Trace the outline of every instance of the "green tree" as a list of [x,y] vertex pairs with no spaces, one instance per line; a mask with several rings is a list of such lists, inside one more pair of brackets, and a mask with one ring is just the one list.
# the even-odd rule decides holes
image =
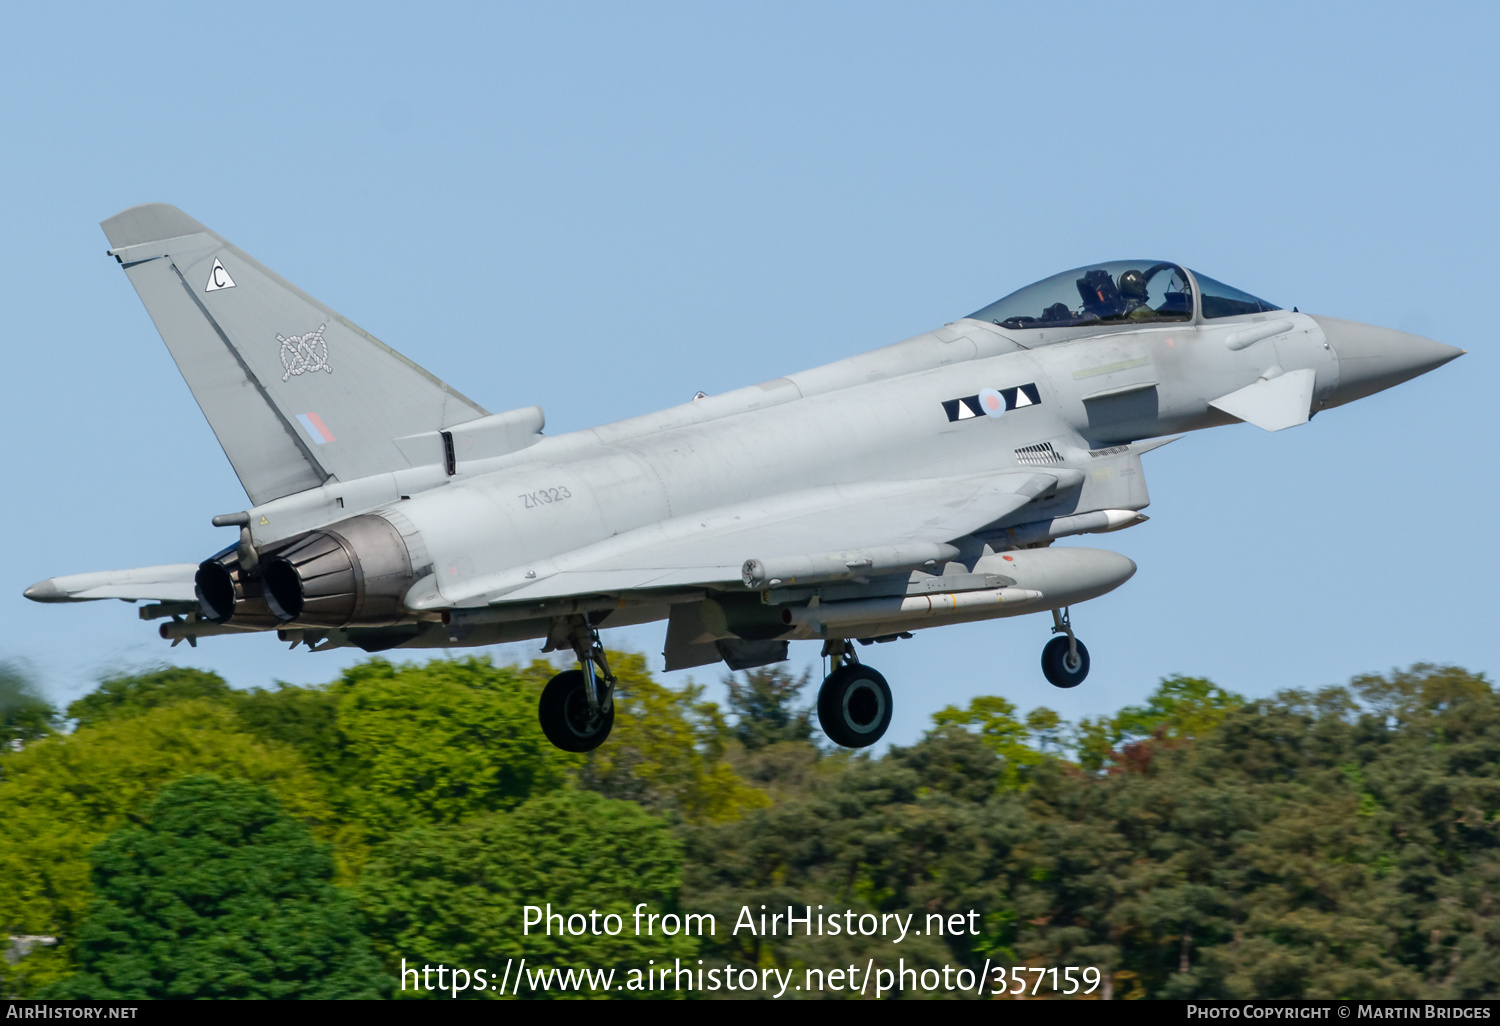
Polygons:
[[254,688],[233,693],[233,707],[246,731],[263,739],[288,745],[297,750],[306,764],[335,787],[348,784],[355,771],[353,760],[346,758],[345,743],[338,724],[338,693],[330,686],[301,686],[279,683],[274,689]]
[[[610,797],[637,802],[652,811],[676,815],[694,822],[719,822],[737,819],[745,810],[769,804],[767,794],[743,781],[724,756],[731,734],[716,704],[702,700],[703,687],[691,684],[680,690],[669,689],[652,677],[641,655],[613,652],[608,656],[618,680],[615,725],[609,740],[589,755],[579,778],[581,785]],[[539,676],[553,671],[549,664],[533,664]]]
[[1206,679],[1178,675],[1162,679],[1144,705],[1124,707],[1113,718],[1113,738],[1115,742],[1152,738],[1173,742],[1205,736],[1221,723],[1229,712],[1245,703],[1244,697],[1221,688]]
[[155,708],[187,700],[226,700],[232,693],[227,683],[216,673],[183,667],[166,667],[139,675],[122,675],[104,679],[96,689],[68,706],[66,715],[82,727],[96,726],[107,721],[134,717]]
[[[883,759],[827,757],[829,771],[804,775],[801,791],[784,790],[773,807],[749,812],[739,821],[688,829],[683,905],[713,912],[721,922],[734,923],[742,907],[775,911],[823,907],[824,911],[906,915],[913,931],[898,948],[908,968],[920,969],[948,964],[980,970],[988,953],[1008,953],[1019,917],[1008,892],[1018,861],[1015,853],[1028,828],[1018,794],[995,790],[1001,759],[975,734],[963,729],[935,730],[912,748],[893,748]],[[852,935],[789,936],[721,933],[711,954],[744,965],[792,969],[800,980],[803,968],[826,968],[893,955],[892,937]],[[974,910],[981,935],[942,936],[928,928],[927,915],[965,914]]]
[[583,757],[559,751],[547,742],[535,718],[539,689],[536,678],[513,667],[495,667],[486,657],[399,666],[378,658],[349,668],[332,687],[340,752],[340,801],[348,816],[360,820],[374,837],[386,836],[417,823],[451,823],[484,812],[513,808],[531,796],[564,786]]
[[88,853],[111,832],[141,817],[164,785],[186,775],[206,772],[253,781],[273,791],[288,811],[331,840],[335,835],[332,812],[323,789],[292,749],[246,735],[230,708],[202,701],[187,701],[153,709],[130,720],[111,721],[38,741],[6,759],[0,779],[0,809],[5,811],[0,838],[0,926],[10,933],[60,936],[57,947],[40,947],[11,967],[0,961],[0,992],[25,994],[72,972],[76,927],[90,901]]
[[13,750],[12,741],[28,742],[47,736],[57,729],[59,718],[57,710],[18,668],[9,664],[0,663],[0,755]]
[[1500,809],[1500,703],[1486,680],[1453,668],[1419,667],[1389,676],[1356,678],[1350,687],[1288,693],[1226,709],[1216,726],[1173,734],[1157,725],[1149,738],[1126,746],[1109,775],[1042,772],[1028,795],[1028,817],[1036,828],[1031,870],[1018,880],[1017,901],[1035,913],[1018,939],[1021,953],[1040,962],[1076,959],[1107,968],[1112,984],[1142,995],[1208,998],[1339,998],[1484,997],[1500,992],[1500,974],[1490,953],[1500,932],[1490,889],[1500,878],[1496,820]]
[[197,774],[164,787],[141,824],[115,831],[91,855],[95,899],[78,932],[79,973],[46,991],[48,997],[108,999],[215,998],[369,998],[385,996],[392,989],[359,926],[353,899],[332,884],[333,864],[327,850],[261,786]]
[[813,735],[811,706],[798,706],[798,700],[810,677],[810,670],[795,675],[783,665],[777,664],[728,675],[723,679],[729,693],[729,707],[736,717],[733,735],[746,749],[756,750],[781,741],[808,741]]
[[1042,708],[1033,711],[1024,723],[1015,717],[1016,709],[1011,702],[999,696],[980,696],[972,699],[966,711],[950,705],[933,715],[935,727],[939,732],[946,728],[963,728],[975,731],[984,745],[1000,757],[999,780],[1001,787],[1013,790],[1024,787],[1031,769],[1041,763],[1045,758],[1036,742],[1040,740],[1053,741],[1060,722],[1053,711]]
[[1046,707],[1036,707],[1027,714],[1025,722],[1032,741],[1041,752],[1052,754],[1060,754],[1064,748],[1063,735],[1065,724],[1056,712]]
[[[374,938],[392,975],[423,966],[482,967],[498,977],[507,959],[525,959],[534,967],[617,969],[617,982],[625,983],[626,970],[696,955],[697,940],[678,929],[664,935],[660,919],[637,935],[633,914],[638,903],[646,903],[651,914],[680,914],[681,848],[665,822],[633,804],[571,789],[540,796],[511,811],[487,814],[458,825],[416,827],[380,845],[363,873],[358,892]],[[549,904],[554,914],[615,914],[622,918],[609,929],[618,936],[601,935],[608,923],[579,935],[544,919]],[[434,996],[407,976],[401,996]],[[498,997],[496,988],[463,992],[465,997]],[[528,934],[524,924],[525,906],[538,908]]]
[[1143,705],[1125,707],[1114,715],[1084,718],[1072,730],[1072,747],[1080,766],[1090,772],[1119,767],[1129,761],[1149,760],[1157,749],[1207,735],[1233,710],[1244,704],[1244,697],[1219,687],[1206,679],[1178,675],[1162,679]]

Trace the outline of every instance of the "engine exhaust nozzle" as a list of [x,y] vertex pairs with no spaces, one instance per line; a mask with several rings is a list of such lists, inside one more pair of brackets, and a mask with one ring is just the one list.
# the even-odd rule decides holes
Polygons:
[[408,615],[400,600],[414,581],[410,555],[397,529],[388,521],[376,515],[360,515],[292,540],[261,559],[267,604],[279,622],[325,627],[382,626],[398,623]]
[[275,627],[279,620],[266,602],[261,580],[246,573],[238,558],[239,546],[231,546],[200,564],[195,576],[195,592],[202,618],[213,623],[256,628]]

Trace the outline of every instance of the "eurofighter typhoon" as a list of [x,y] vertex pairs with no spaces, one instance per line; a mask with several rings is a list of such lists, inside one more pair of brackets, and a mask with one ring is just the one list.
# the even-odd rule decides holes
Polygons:
[[1102,549],[1051,546],[1056,539],[1135,526],[1149,501],[1140,457],[1177,433],[1244,421],[1275,432],[1438,367],[1462,350],[1398,331],[1287,310],[1177,264],[1145,260],[1106,262],[1051,276],[938,329],[866,354],[614,424],[547,438],[538,406],[490,414],[172,206],[152,203],[122,211],[101,226],[248,494],[249,508],[213,517],[215,525],[238,530],[233,543],[199,563],[48,578],[24,592],[39,603],[117,598],[148,603],[139,610],[169,641],[265,631],[312,650],[446,648],[545,639],[545,651],[572,651],[580,666],[551,679],[538,704],[542,729],[558,748],[587,752],[612,729],[614,683],[598,629],[664,620],[667,670],[724,662],[737,671],[787,659],[789,641],[819,641],[831,667],[816,703],[822,729],[833,742],[854,748],[875,744],[892,720],[892,690],[855,647],[899,639],[920,628],[1033,613],[1051,614],[1041,671],[1057,687],[1076,687],[1089,673],[1089,652],[1073,633],[1068,608],[1121,586],[1136,570],[1130,558]]

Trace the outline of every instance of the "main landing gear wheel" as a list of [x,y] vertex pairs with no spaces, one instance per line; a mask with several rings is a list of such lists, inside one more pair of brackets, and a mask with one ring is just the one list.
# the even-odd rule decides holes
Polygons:
[[607,740],[614,718],[613,696],[617,682],[611,671],[598,632],[586,616],[572,615],[553,617],[544,651],[571,649],[578,661],[580,669],[561,672],[548,682],[540,698],[538,712],[540,724],[545,735],[554,746],[569,752],[589,752]]
[[588,700],[588,683],[582,670],[570,670],[558,674],[551,679],[542,692],[538,709],[541,728],[550,742],[559,749],[571,752],[588,752],[602,744],[610,734],[614,719],[613,701],[605,701],[596,711]]
[[892,718],[893,706],[891,691],[883,676],[873,669],[857,663],[842,663],[831,672],[820,688],[817,707],[820,726],[827,737],[839,746],[850,748],[865,748],[878,742],[886,731]]

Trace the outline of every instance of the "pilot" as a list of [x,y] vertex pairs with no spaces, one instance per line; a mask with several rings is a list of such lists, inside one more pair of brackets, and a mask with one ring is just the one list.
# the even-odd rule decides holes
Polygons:
[[1140,321],[1154,319],[1158,312],[1149,306],[1149,291],[1147,278],[1140,270],[1130,269],[1121,273],[1118,282],[1118,290],[1124,305],[1124,314],[1128,319]]

